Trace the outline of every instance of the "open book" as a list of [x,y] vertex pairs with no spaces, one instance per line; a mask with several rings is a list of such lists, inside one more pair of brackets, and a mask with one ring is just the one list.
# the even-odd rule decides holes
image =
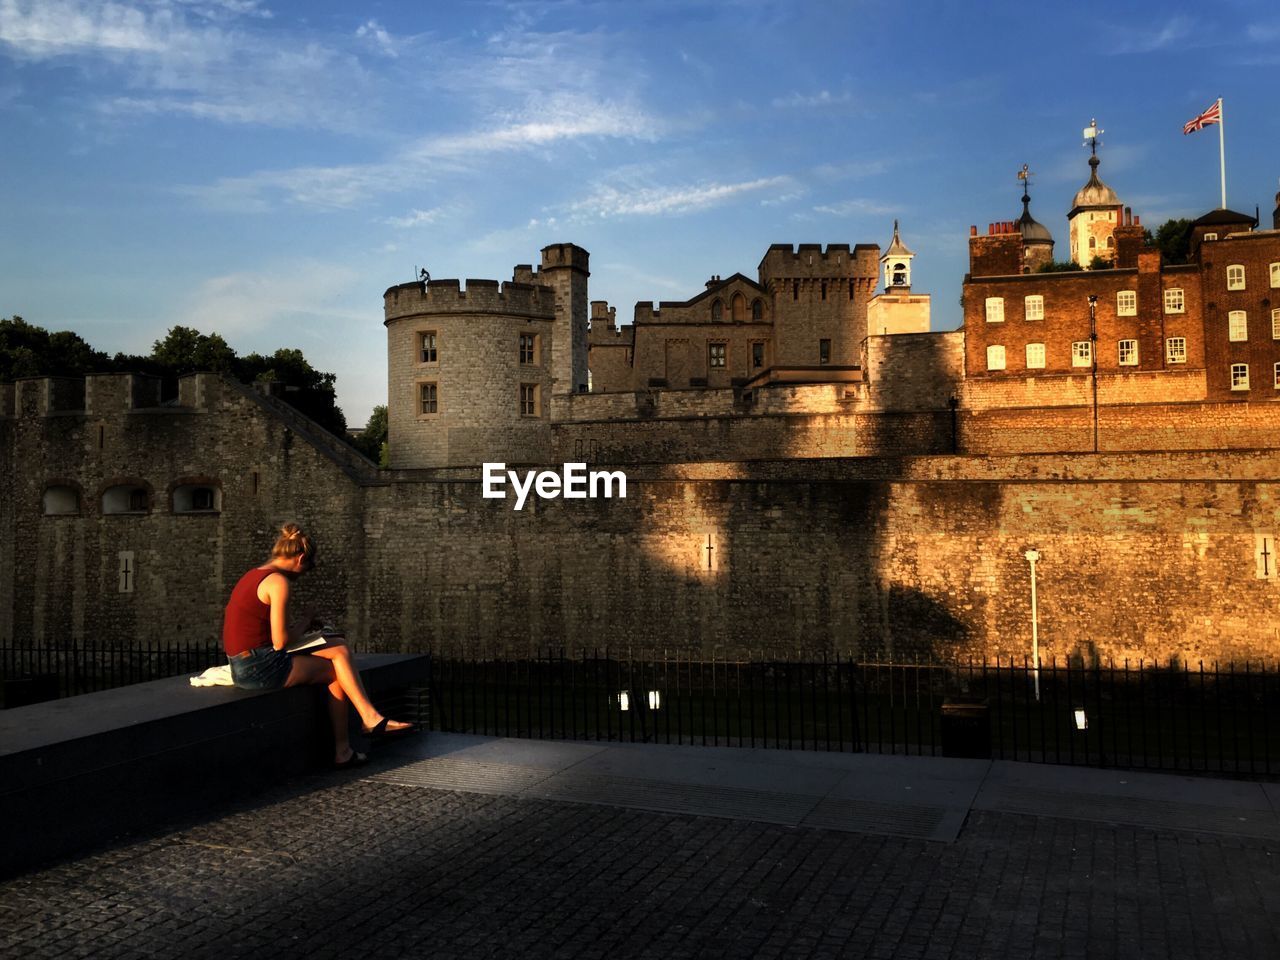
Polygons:
[[284,648],[287,653],[299,653],[322,648],[337,643],[345,642],[345,633],[329,624],[323,624],[321,627],[304,632],[299,639],[289,644]]

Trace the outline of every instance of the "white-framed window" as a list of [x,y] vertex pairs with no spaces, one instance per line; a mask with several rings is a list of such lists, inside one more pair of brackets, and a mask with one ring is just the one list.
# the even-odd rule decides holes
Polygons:
[[1031,295],[1024,298],[1025,320],[1042,320],[1044,317],[1044,299],[1042,295]]
[[425,416],[435,416],[439,411],[438,383],[433,382],[424,382],[419,384],[419,414]]
[[1120,365],[1138,365],[1138,341],[1131,339],[1119,340],[1118,347],[1118,361]]
[[536,417],[540,416],[539,407],[539,385],[535,384],[524,383],[519,385],[519,411],[521,417]]
[[1246,390],[1250,389],[1249,380],[1249,369],[1247,364],[1240,363],[1236,364],[1232,364],[1230,369],[1231,385],[1231,390]]
[[1215,232],[1208,232],[1204,234],[1203,239],[1205,241],[1216,241],[1218,238],[1218,234]]
[[1226,267],[1227,287],[1228,290],[1237,291],[1246,289],[1245,278],[1245,269],[1243,265],[1237,264],[1233,264]]
[[988,297],[985,301],[985,311],[986,321],[990,323],[1004,322],[1004,302],[1002,297]]
[[708,366],[711,368],[726,368],[726,360],[727,344],[722,342],[717,343],[713,342],[708,344]]
[[1004,370],[1006,366],[1005,349],[1004,345],[989,345],[987,348],[987,370]]
[[1090,367],[1092,364],[1092,345],[1091,341],[1077,341],[1072,343],[1072,367]]
[[1274,308],[1271,313],[1272,337],[1274,339],[1280,340],[1280,308]]
[[434,363],[438,362],[438,354],[437,331],[422,331],[419,336],[420,363]]
[[1280,389],[1280,363],[1275,363],[1273,366],[1273,377],[1275,389]]
[[1175,337],[1166,339],[1166,359],[1169,364],[1181,364],[1186,362],[1186,339],[1182,337]]
[[1280,288],[1280,262],[1274,262],[1269,265],[1270,285],[1271,289]]
[[1228,316],[1229,330],[1229,341],[1236,342],[1247,341],[1247,316],[1246,311],[1240,310],[1234,310],[1229,312]]
[[1136,291],[1130,290],[1122,290],[1117,293],[1116,310],[1118,316],[1136,316],[1137,312],[1137,300]]
[[1180,313],[1185,313],[1185,300],[1183,288],[1171,288],[1164,291],[1164,311],[1167,314]]
[[1028,343],[1026,346],[1026,367],[1029,369],[1041,369],[1045,368],[1046,362],[1045,343]]

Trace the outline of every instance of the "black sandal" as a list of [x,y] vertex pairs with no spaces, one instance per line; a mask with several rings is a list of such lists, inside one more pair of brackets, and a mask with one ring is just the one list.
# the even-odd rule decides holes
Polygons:
[[399,736],[409,734],[415,732],[417,728],[415,724],[410,724],[404,727],[391,730],[386,729],[390,719],[385,717],[373,727],[367,730],[362,730],[365,736],[376,739],[381,739]]
[[335,761],[332,767],[336,770],[342,770],[351,769],[364,766],[369,762],[369,757],[366,755],[353,750],[351,755],[347,760],[339,762]]

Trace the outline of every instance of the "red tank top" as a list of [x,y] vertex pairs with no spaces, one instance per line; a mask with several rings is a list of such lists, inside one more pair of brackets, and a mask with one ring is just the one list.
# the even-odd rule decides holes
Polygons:
[[243,575],[234,588],[224,612],[223,641],[225,652],[230,656],[263,646],[271,647],[270,614],[270,605],[262,602],[257,595],[257,589],[266,577],[278,571],[273,568],[263,569],[255,568]]

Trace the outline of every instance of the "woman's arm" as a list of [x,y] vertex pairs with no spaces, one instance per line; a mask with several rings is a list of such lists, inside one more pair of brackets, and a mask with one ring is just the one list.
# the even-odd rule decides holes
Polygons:
[[265,600],[269,605],[269,617],[272,647],[277,650],[283,650],[291,640],[287,619],[287,609],[290,591],[288,578],[279,573],[268,575],[264,580],[262,586],[266,596]]

